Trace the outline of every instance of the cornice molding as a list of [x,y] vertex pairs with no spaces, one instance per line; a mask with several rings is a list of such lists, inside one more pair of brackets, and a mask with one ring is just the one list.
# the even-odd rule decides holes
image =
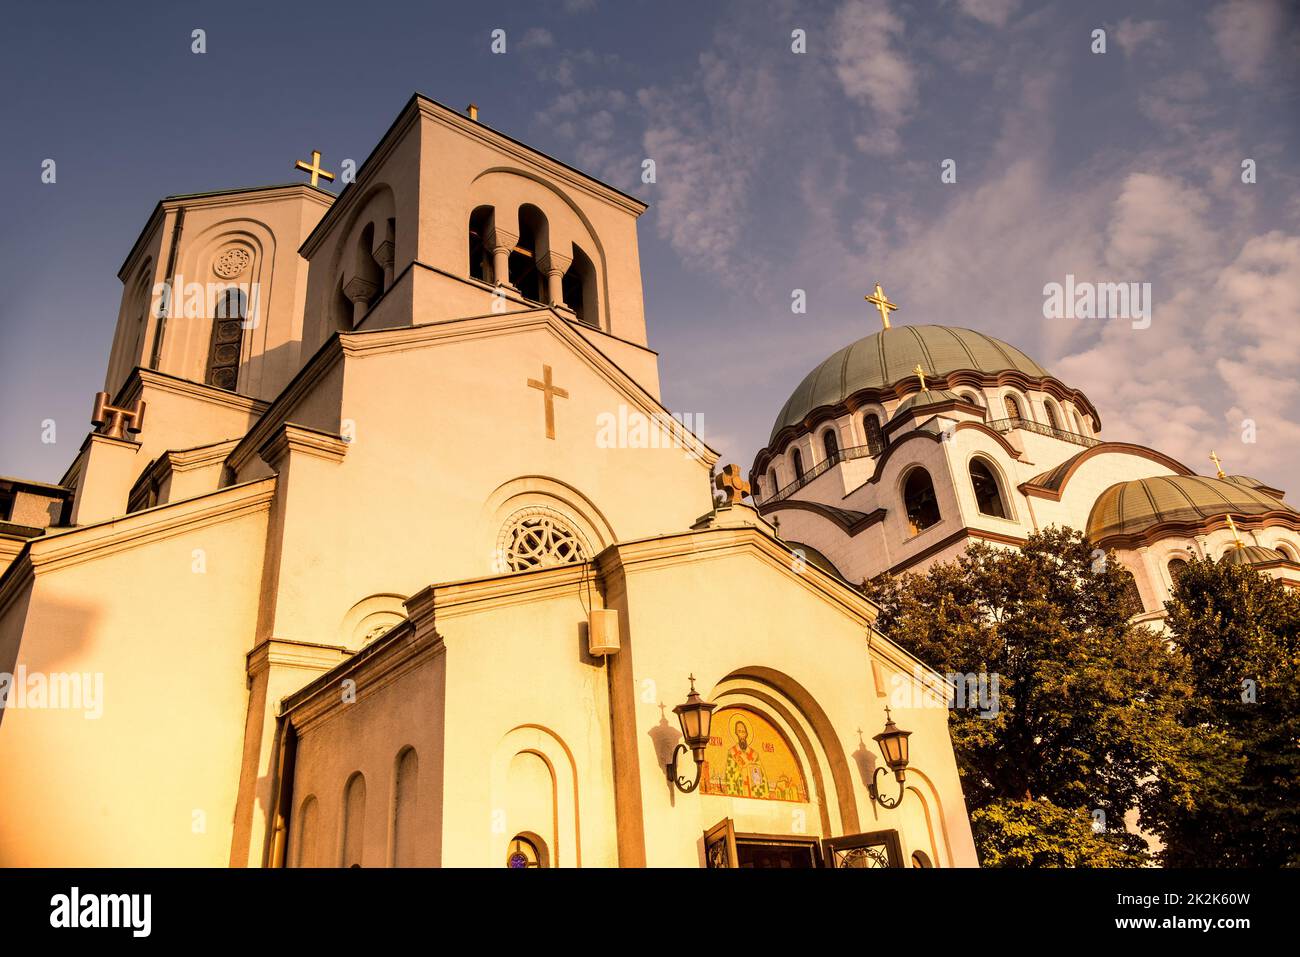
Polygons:
[[285,422],[258,448],[258,454],[267,465],[277,470],[282,458],[291,453],[304,454],[327,461],[342,462],[350,445],[341,436]]
[[29,542],[0,579],[0,610],[8,605],[26,577],[72,566],[247,515],[269,510],[275,487],[274,477],[220,490],[173,504],[158,506],[95,524],[54,532]]
[[1230,514],[1239,530],[1254,530],[1269,527],[1280,527],[1300,532],[1300,515],[1288,509],[1280,509],[1264,513],[1244,514],[1225,507],[1224,511],[1199,521],[1168,521],[1155,524],[1139,532],[1111,535],[1091,541],[1099,548],[1111,548],[1119,550],[1134,550],[1154,544],[1160,540],[1172,537],[1185,537],[1190,538],[1229,528],[1225,517]]
[[208,385],[137,366],[132,371],[118,391],[114,401],[115,406],[129,404],[143,395],[146,388],[223,407],[253,415],[264,413],[269,406],[266,402]]
[[[1191,469],[1169,456],[1148,447],[1122,442],[1104,442],[1076,454],[1052,469],[1016,486],[1023,494],[1055,501],[1060,501],[1071,478],[1084,463],[1097,455],[1108,453],[1132,455],[1147,459],[1168,468],[1177,475],[1195,475]],[[1067,466],[1064,474],[1052,484],[1036,484],[1036,480],[1049,476],[1062,466]]]

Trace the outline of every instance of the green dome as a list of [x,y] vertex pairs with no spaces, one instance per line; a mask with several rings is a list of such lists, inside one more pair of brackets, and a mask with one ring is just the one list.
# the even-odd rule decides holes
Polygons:
[[1047,377],[1047,371],[1015,347],[992,337],[969,329],[932,325],[903,325],[880,331],[865,337],[836,352],[810,372],[796,388],[778,415],[769,439],[770,444],[786,426],[797,426],[816,408],[836,405],[855,392],[866,389],[886,389],[914,377],[913,370],[919,363],[927,375],[943,376],[961,369],[993,374],[1005,371],[1017,371],[1034,378]]
[[1101,542],[1112,536],[1138,534],[1164,522],[1200,523],[1206,519],[1222,515],[1257,515],[1279,510],[1295,512],[1281,500],[1231,481],[1201,476],[1160,476],[1115,484],[1103,491],[1094,504],[1087,523],[1087,537],[1094,542]]
[[970,401],[953,391],[945,389],[933,389],[922,392],[914,393],[902,401],[895,411],[892,418],[898,418],[914,408],[955,401],[964,402]]
[[1248,545],[1240,548],[1232,547],[1221,557],[1220,561],[1225,563],[1239,565],[1253,565],[1276,561],[1285,560],[1285,556],[1275,550],[1255,545]]

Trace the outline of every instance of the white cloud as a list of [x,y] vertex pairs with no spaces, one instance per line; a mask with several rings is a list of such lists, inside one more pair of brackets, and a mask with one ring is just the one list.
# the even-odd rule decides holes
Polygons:
[[1209,20],[1215,44],[1230,74],[1239,82],[1250,83],[1263,80],[1287,23],[1280,0],[1229,0],[1210,11]]
[[1159,45],[1166,31],[1166,25],[1159,21],[1137,21],[1130,18],[1123,18],[1114,29],[1116,42],[1126,56],[1132,56],[1146,45]]
[[541,27],[533,27],[528,29],[516,44],[516,50],[544,49],[553,47],[555,43],[554,37],[549,30]]
[[1020,6],[1020,0],[959,0],[959,7],[967,15],[989,26],[1004,27],[1011,15]]
[[917,80],[913,66],[900,50],[904,24],[883,0],[850,0],[839,8],[833,19],[832,28],[835,38],[831,53],[834,71],[844,93],[853,100],[869,105],[876,114],[869,130],[856,136],[856,143],[865,153],[894,154],[901,146],[897,130],[917,100]]

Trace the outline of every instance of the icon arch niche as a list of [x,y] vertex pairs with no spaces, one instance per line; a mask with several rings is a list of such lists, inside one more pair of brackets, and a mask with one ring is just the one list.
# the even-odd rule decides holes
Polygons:
[[[747,669],[729,676],[713,688],[709,699],[715,703],[713,739],[705,754],[708,765],[700,789],[706,817],[730,818],[737,832],[816,839],[858,831],[858,817],[849,765],[827,719],[810,695],[783,675],[766,669]],[[728,785],[727,752],[739,746],[735,724],[749,720],[746,730],[759,762],[770,762],[772,774],[762,768],[767,787],[761,797],[739,795],[734,784],[735,761],[731,769],[733,784]]]

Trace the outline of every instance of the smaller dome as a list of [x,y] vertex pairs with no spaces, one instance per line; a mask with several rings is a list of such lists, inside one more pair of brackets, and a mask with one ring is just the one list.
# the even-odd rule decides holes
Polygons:
[[1104,490],[1093,505],[1087,524],[1087,536],[1093,543],[1102,543],[1114,536],[1127,536],[1142,533],[1162,523],[1183,523],[1200,524],[1211,518],[1223,515],[1256,516],[1280,511],[1296,514],[1286,503],[1261,492],[1227,480],[1193,475],[1160,476],[1117,483]]
[[912,394],[902,401],[895,411],[892,418],[896,420],[911,410],[954,401],[967,402],[970,401],[952,390],[944,389],[933,389]]
[[1232,547],[1221,557],[1220,562],[1235,565],[1256,565],[1276,561],[1285,560],[1285,556],[1276,550],[1255,545],[1247,545],[1243,547]]

